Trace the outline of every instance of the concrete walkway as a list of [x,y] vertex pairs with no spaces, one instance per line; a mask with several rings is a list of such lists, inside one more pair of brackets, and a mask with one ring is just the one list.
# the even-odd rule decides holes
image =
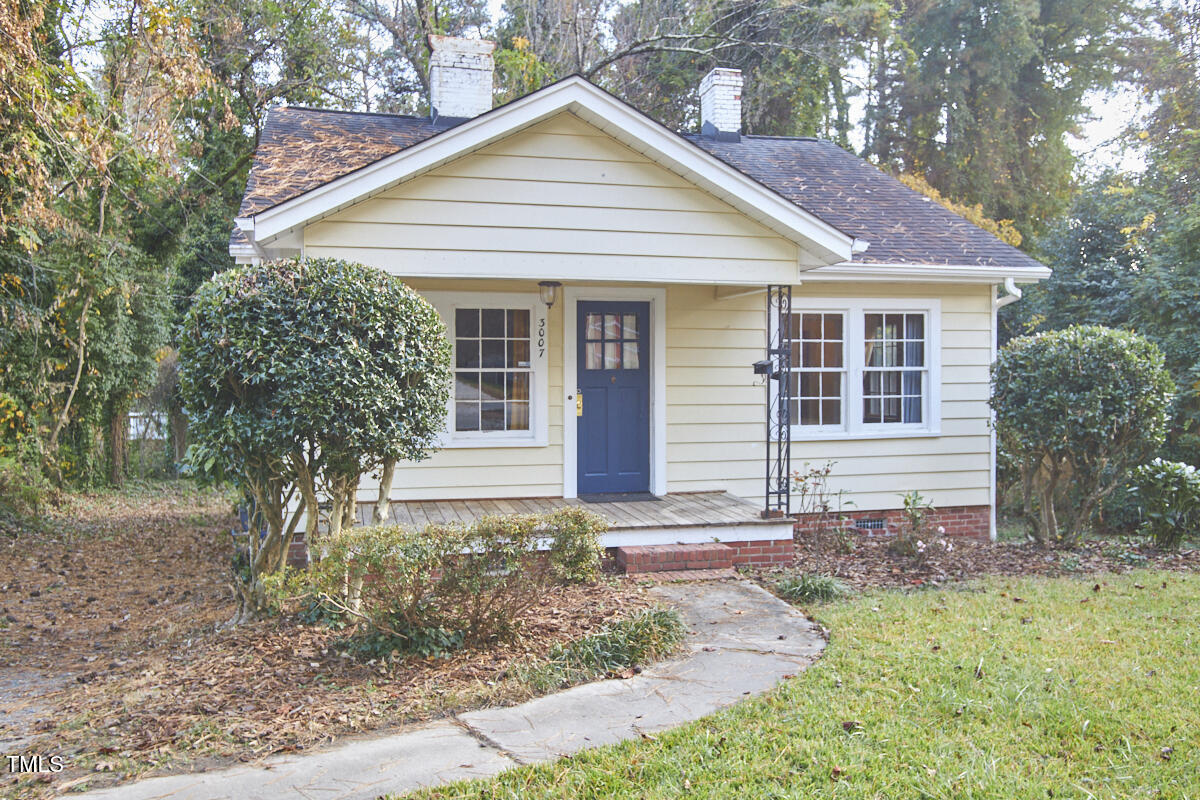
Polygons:
[[511,707],[471,712],[381,738],[352,742],[321,752],[272,758],[255,765],[210,772],[159,777],[80,795],[89,800],[266,800],[370,800],[386,793],[400,793],[466,778],[492,776],[516,765],[547,761],[585,749],[672,728],[769,689],[786,676],[803,670],[826,645],[816,627],[790,606],[751,583],[742,581],[668,584],[653,589],[681,613],[691,630],[685,657],[656,665],[631,679],[594,682]]

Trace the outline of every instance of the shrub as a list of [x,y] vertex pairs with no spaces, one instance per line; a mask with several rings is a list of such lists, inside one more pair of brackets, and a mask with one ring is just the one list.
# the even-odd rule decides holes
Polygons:
[[390,637],[396,645],[375,644],[400,651],[420,650],[421,639],[455,637],[476,645],[509,633],[518,625],[522,613],[540,600],[549,586],[595,578],[599,563],[599,534],[606,528],[603,519],[582,509],[570,509],[549,514],[484,517],[471,526],[432,525],[419,532],[391,525],[346,529],[324,541],[324,556],[306,573],[291,573],[268,582],[275,598],[308,602],[315,597],[331,609],[361,623],[368,633]]
[[673,652],[685,638],[686,628],[678,613],[672,610],[657,608],[641,611],[628,618],[609,624],[598,632],[566,644],[555,644],[547,658],[515,669],[517,679],[535,692],[543,692],[589,681],[659,659]]
[[842,582],[832,576],[801,573],[787,576],[775,582],[775,592],[789,602],[827,602],[840,598],[848,593],[848,587]]
[[1140,498],[1145,518],[1141,530],[1154,539],[1156,546],[1169,549],[1179,548],[1188,535],[1200,532],[1200,472],[1195,467],[1181,463],[1157,459],[1134,470],[1132,492]]
[[1163,442],[1173,386],[1157,346],[1137,334],[1095,326],[1074,326],[1068,329],[1015,338],[1002,349],[992,371],[992,399],[1000,445],[1019,473],[1023,506],[1031,537],[1042,544],[1074,542],[1091,526],[1100,504],[1125,479],[1133,465],[1144,463]]
[[[364,473],[378,469],[387,477],[379,495],[386,500],[394,462],[426,458],[443,426],[450,381],[449,350],[441,321],[432,306],[396,278],[376,269],[336,259],[282,260],[237,268],[216,275],[199,289],[183,325],[178,362],[180,390],[190,422],[187,462],[195,472],[234,480],[254,499],[257,521],[268,531],[261,543],[251,536],[249,580],[236,582],[242,605],[240,617],[251,617],[263,607],[261,577],[282,569],[299,514],[306,512],[308,545],[317,542],[320,492],[328,501],[327,528],[334,533],[354,517],[354,494]],[[304,501],[289,523],[284,514],[294,493]]]

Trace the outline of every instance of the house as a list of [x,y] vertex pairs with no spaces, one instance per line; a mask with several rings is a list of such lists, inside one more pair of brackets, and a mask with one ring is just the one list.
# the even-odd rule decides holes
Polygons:
[[[614,547],[664,546],[638,559],[704,559],[702,543],[728,544],[723,560],[762,563],[789,558],[792,536],[789,472],[832,461],[831,490],[842,491],[859,528],[884,527],[896,521],[902,493],[915,488],[932,499],[949,534],[994,537],[995,449],[987,404],[998,307],[1020,296],[1017,285],[1047,278],[1047,268],[829,141],[741,134],[741,73],[715,68],[699,86],[701,131],[674,133],[577,75],[493,109],[492,43],[432,36],[430,118],[281,107],[270,113],[254,161],[229,251],[239,262],[298,255],[346,258],[399,275],[440,309],[453,344],[456,378],[441,451],[425,462],[400,466],[392,494],[395,517],[408,524],[591,501],[614,522],[607,543]],[[378,488],[363,484],[359,501],[374,503]]]

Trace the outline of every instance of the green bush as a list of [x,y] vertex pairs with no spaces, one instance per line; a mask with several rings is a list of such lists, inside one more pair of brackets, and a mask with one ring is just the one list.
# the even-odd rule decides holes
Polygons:
[[1003,347],[992,370],[992,401],[1001,450],[1015,467],[1020,480],[1024,514],[1033,539],[1044,544],[1074,542],[1092,525],[1101,502],[1125,480],[1132,467],[1146,461],[1163,442],[1174,386],[1164,366],[1163,355],[1155,345],[1137,334],[1095,326],[1077,326],[1015,339]]
[[848,587],[842,582],[831,576],[799,573],[783,577],[775,582],[775,590],[778,595],[791,602],[828,602],[844,596],[848,593]]
[[472,525],[431,525],[420,532],[391,525],[346,529],[324,541],[322,558],[307,573],[291,573],[267,581],[274,597],[306,602],[316,598],[331,609],[361,623],[368,633],[391,637],[400,651],[420,650],[418,639],[435,630],[475,645],[503,636],[519,626],[522,613],[540,600],[546,590],[554,585],[595,579],[600,557],[599,535],[607,528],[603,519],[580,508],[546,514],[484,517]]
[[[237,582],[243,618],[252,617],[265,607],[261,577],[283,569],[300,514],[304,514],[309,547],[318,542],[318,524],[323,521],[332,533],[353,522],[356,490],[364,473],[378,470],[389,479],[396,461],[427,458],[444,426],[451,377],[449,353],[442,322],[430,304],[395,277],[362,265],[329,258],[279,261],[235,268],[213,277],[199,289],[182,327],[178,362],[180,390],[189,419],[188,465],[202,475],[232,479],[254,500],[255,511],[267,533],[261,544],[252,536],[247,580]],[[287,497],[303,499],[289,521]],[[379,495],[387,499],[391,487],[383,484]]]
[[606,626],[598,632],[566,644],[555,645],[546,659],[516,668],[517,680],[536,692],[544,692],[596,679],[662,658],[676,649],[686,636],[686,628],[678,613],[672,610],[656,608],[645,610]]
[[1154,539],[1156,546],[1169,549],[1178,548],[1189,535],[1200,533],[1200,472],[1195,467],[1182,463],[1157,459],[1134,470],[1132,490],[1140,500],[1145,518],[1141,530]]

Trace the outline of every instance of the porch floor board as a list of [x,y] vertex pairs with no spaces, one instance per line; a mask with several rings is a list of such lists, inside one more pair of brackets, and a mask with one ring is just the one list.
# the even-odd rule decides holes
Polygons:
[[[469,523],[485,515],[546,512],[569,507],[582,507],[599,514],[609,520],[610,530],[659,529],[759,525],[778,525],[785,520],[761,518],[757,505],[724,491],[674,493],[649,501],[587,503],[579,500],[548,497],[454,500],[398,501],[391,503],[391,521],[404,526],[419,528],[434,522],[456,522]],[[371,503],[360,503],[358,510],[360,521],[366,525],[374,508]]]

